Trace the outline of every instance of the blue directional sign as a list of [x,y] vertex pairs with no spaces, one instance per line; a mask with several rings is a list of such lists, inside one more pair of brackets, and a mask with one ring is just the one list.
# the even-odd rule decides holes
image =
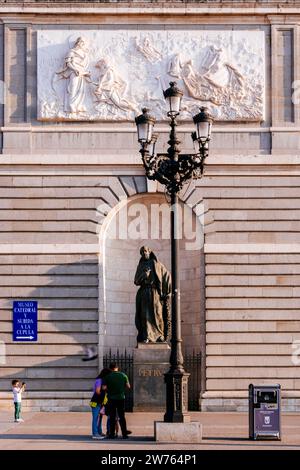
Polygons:
[[37,324],[38,302],[36,301],[27,300],[23,301],[13,301],[13,341],[24,342],[32,342],[37,341]]

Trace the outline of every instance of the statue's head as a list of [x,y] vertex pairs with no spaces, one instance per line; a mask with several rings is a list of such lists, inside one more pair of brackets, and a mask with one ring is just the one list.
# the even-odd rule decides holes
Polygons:
[[144,258],[146,260],[150,259],[152,252],[150,248],[146,246],[142,246],[140,250],[140,253],[143,259]]
[[80,48],[86,48],[88,46],[86,38],[85,38],[82,36],[80,36],[80,38],[79,36],[75,42],[75,47]]
[[101,59],[96,63],[95,67],[99,69],[101,70],[99,71],[105,72],[109,67],[109,63],[107,59],[103,58]]

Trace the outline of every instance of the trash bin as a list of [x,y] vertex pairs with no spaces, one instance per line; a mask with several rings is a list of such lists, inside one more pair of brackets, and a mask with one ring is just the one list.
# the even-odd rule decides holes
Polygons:
[[280,431],[280,423],[281,419],[280,414],[280,385],[268,386],[258,386],[251,384],[249,386],[249,438],[254,440],[259,439],[272,439],[281,440]]

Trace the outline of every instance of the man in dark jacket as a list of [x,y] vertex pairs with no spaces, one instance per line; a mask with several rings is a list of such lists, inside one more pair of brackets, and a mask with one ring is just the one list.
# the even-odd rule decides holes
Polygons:
[[119,371],[116,363],[111,363],[109,367],[112,372],[106,376],[103,385],[103,389],[107,390],[108,400],[108,412],[110,419],[110,423],[109,438],[111,439],[115,438],[116,416],[118,412],[119,421],[122,433],[123,439],[128,439],[128,434],[132,434],[127,429],[125,415],[125,390],[130,389],[130,385],[129,380],[126,374]]

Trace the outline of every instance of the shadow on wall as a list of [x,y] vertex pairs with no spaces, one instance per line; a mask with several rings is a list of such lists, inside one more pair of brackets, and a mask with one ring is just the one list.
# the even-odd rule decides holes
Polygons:
[[[31,407],[41,407],[45,409],[54,409],[58,406],[62,409],[66,404],[65,400],[69,400],[69,404],[66,408],[74,409],[83,405],[87,405],[94,379],[98,373],[98,360],[87,362],[82,362],[83,348],[88,345],[97,347],[98,343],[98,257],[89,257],[79,262],[57,265],[47,270],[45,265],[36,266],[28,265],[28,273],[34,271],[40,275],[29,275],[25,277],[27,284],[40,283],[36,289],[14,287],[16,297],[7,301],[10,310],[5,325],[5,333],[0,335],[0,339],[4,339],[6,343],[6,363],[1,368],[0,384],[2,393],[11,390],[11,380],[16,377],[27,383],[28,391],[24,397],[31,400]],[[34,343],[12,343],[12,300],[22,300],[20,291],[25,298],[38,301],[38,341]],[[19,276],[13,275],[11,281],[17,283]]]

